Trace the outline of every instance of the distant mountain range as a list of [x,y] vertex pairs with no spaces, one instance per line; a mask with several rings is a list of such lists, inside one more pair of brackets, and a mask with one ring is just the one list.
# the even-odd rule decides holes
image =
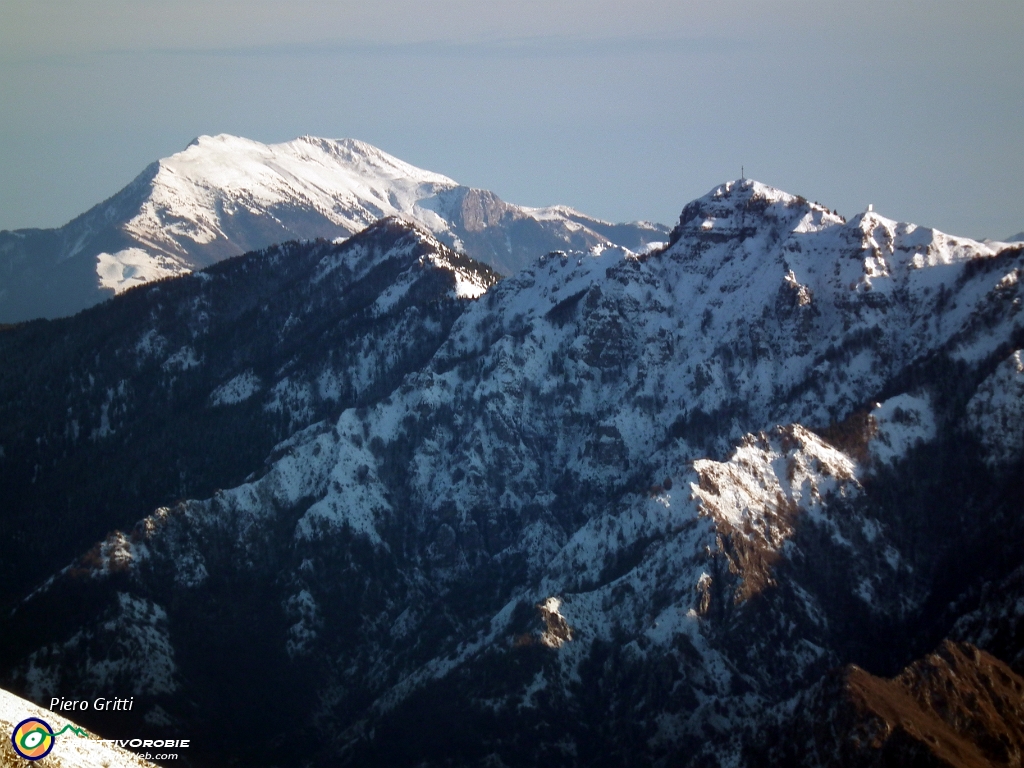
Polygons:
[[402,216],[414,221],[444,242],[507,276],[549,251],[617,245],[638,251],[667,238],[668,228],[650,223],[613,224],[589,217],[568,207],[526,208],[506,203],[491,192],[462,186],[445,176],[416,168],[360,141],[304,137],[274,146],[228,135],[198,137],[184,151],[149,165],[129,186],[59,229],[0,231],[0,323],[68,315],[133,286],[208,266],[225,258],[288,240],[349,237],[384,216]]
[[1024,243],[981,243],[866,212],[847,220],[821,206],[750,179],[725,183],[685,206],[664,247],[639,253],[605,244],[547,254],[507,278],[450,248],[430,229],[406,217],[381,219],[345,241],[293,241],[223,261],[200,272],[139,288],[70,318],[0,330],[0,684],[37,702],[52,696],[133,695],[137,706],[129,719],[93,713],[82,720],[93,730],[192,739],[191,765],[432,766],[952,766],[1019,765],[1024,739]]

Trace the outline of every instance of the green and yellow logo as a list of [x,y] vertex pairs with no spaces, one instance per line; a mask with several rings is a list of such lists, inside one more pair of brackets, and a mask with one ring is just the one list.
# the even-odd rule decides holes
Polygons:
[[69,731],[80,737],[88,737],[87,732],[70,724],[66,725],[59,731],[55,733],[47,722],[39,718],[32,717],[24,720],[16,726],[11,736],[12,744],[16,753],[24,759],[34,761],[42,758],[49,754],[53,747],[57,736]]

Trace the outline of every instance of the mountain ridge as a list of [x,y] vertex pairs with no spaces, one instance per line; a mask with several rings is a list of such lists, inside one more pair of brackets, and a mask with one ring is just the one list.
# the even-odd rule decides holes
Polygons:
[[973,646],[946,640],[933,652],[911,664],[892,679],[881,679],[853,665],[833,672],[782,710],[779,724],[770,728],[763,741],[777,743],[766,748],[756,764],[805,766],[826,764],[858,764],[872,760],[875,765],[953,766],[957,768],[972,766],[1012,765],[1019,761],[1024,745],[1020,738],[1024,731],[1024,680],[1004,663]]
[[227,257],[288,240],[347,237],[385,216],[407,216],[445,242],[508,275],[548,250],[587,247],[615,242],[637,249],[664,238],[667,228],[646,223],[610,224],[563,206],[527,208],[506,203],[491,192],[461,186],[446,176],[417,168],[359,140],[306,137],[271,145],[224,134],[198,137],[183,151],[151,164],[123,190],[58,229],[0,231],[0,322],[67,315],[134,285],[200,268]]
[[[204,765],[237,757],[230,735],[253,710],[238,690],[278,705],[258,722],[265,739],[243,758],[258,766],[285,759],[274,748],[301,732],[318,745],[314,765],[754,765],[759,737],[797,697],[850,663],[877,677],[893,677],[951,637],[998,655],[1020,675],[1020,590],[1024,416],[1014,395],[1024,384],[1023,246],[980,243],[866,212],[846,221],[824,207],[750,180],[723,183],[684,208],[669,246],[643,253],[608,247],[551,253],[471,299],[445,280],[447,323],[416,323],[411,301],[406,328],[423,331],[422,354],[364,399],[299,417],[321,378],[320,362],[293,368],[291,346],[269,356],[255,390],[243,370],[211,370],[223,355],[165,345],[153,367],[203,381],[189,407],[206,419],[232,409],[279,413],[287,423],[263,465],[237,484],[144,510],[55,571],[1,625],[11,642],[0,666],[5,682],[31,694],[134,685],[141,713],[164,712],[163,729],[194,728]],[[128,430],[117,386],[125,374],[96,370],[93,349],[85,343],[72,390],[96,377],[82,410],[100,446]],[[26,491],[71,442],[63,409],[43,442],[31,430],[0,464],[21,461]],[[147,296],[200,327],[217,302],[167,301],[158,285],[126,294],[102,310],[111,314]],[[353,271],[380,229],[315,254],[326,275]],[[367,328],[366,342],[388,361],[389,326]],[[368,306],[390,307],[386,279],[365,297]],[[210,268],[215,280],[258,262],[242,259]],[[274,329],[287,327],[293,299],[281,298]],[[130,325],[132,344],[149,333],[149,319]],[[32,324],[0,333],[0,341],[29,333]],[[446,250],[422,234],[423,255]],[[165,287],[207,283],[203,272]],[[983,663],[978,675],[998,675],[999,666]],[[854,766],[876,765],[869,750]]]
[[[327,242],[289,243],[221,262],[193,275],[140,287],[73,318],[32,322],[0,332],[0,348],[10,364],[0,373],[0,482],[6,488],[1,525],[8,543],[23,539],[22,545],[4,548],[3,577],[7,585],[40,578],[40,549],[52,545],[23,534],[31,514],[42,514],[58,532],[51,541],[74,541],[68,531],[82,529],[76,518],[99,515],[100,525],[89,538],[132,521],[121,517],[132,504],[168,503],[200,485],[210,491],[256,471],[275,444],[344,403],[364,404],[380,387],[389,390],[413,359],[421,364],[464,304],[499,277],[485,267],[444,247],[431,234],[395,219],[383,219],[340,245]],[[48,493],[64,485],[69,489],[63,502]],[[82,348],[97,350],[88,362],[76,354]],[[120,457],[103,471],[95,471],[112,455]],[[390,328],[396,338],[378,338],[382,328]]]

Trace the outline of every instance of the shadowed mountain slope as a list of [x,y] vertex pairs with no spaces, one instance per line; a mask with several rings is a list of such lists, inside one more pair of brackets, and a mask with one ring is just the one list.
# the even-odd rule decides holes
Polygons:
[[[906,703],[916,684],[883,684],[953,635],[1013,664],[1021,657],[1017,611],[1024,539],[1024,411],[1023,247],[980,243],[866,213],[848,221],[797,196],[748,180],[724,184],[685,207],[667,248],[640,255],[615,248],[549,255],[460,305],[449,325],[424,320],[423,358],[372,398],[344,403],[277,445],[259,471],[230,487],[140,511],[135,522],[96,539],[2,620],[4,680],[34,700],[68,691],[134,691],[140,731],[195,734],[195,764],[285,765],[295,743],[308,744],[311,765],[702,766],[755,765],[761,738],[797,701],[854,663],[864,723]],[[951,731],[985,753],[984,734],[958,715],[919,732],[945,739]],[[202,393],[211,403],[247,388],[226,373]],[[975,662],[996,676],[997,667],[957,645],[950,669],[968,671]],[[345,245],[331,263],[339,270],[359,255]],[[160,361],[192,359],[174,344]],[[267,380],[258,403],[276,403]]]
[[446,248],[427,233],[394,219],[385,219],[340,245],[324,242],[288,243],[219,264],[204,272],[139,288],[71,319],[32,322],[0,332],[0,356],[8,363],[0,369],[0,580],[5,586],[0,606],[114,528],[131,525],[142,510],[237,484],[262,467],[273,446],[302,428],[354,406],[371,404],[391,391],[405,375],[426,363],[464,307],[499,277],[489,269]]
[[938,768],[986,768],[1024,765],[1024,680],[1001,661],[970,645],[945,641],[935,653],[913,663],[893,679],[882,679],[854,666],[831,674],[791,704],[785,720],[771,736],[778,746],[766,750],[762,765],[821,766],[934,766]]

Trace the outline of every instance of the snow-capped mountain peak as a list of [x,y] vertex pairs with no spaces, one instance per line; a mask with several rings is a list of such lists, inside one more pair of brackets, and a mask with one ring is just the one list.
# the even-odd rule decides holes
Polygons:
[[687,235],[693,235],[709,241],[720,241],[727,238],[746,237],[753,234],[755,229],[774,223],[780,231],[814,231],[845,223],[844,219],[827,208],[752,179],[743,179],[727,182],[688,204],[681,214],[679,223],[673,231],[670,242],[674,242]]
[[356,232],[383,216],[411,213],[433,229],[443,228],[435,216],[417,215],[420,200],[458,185],[449,178],[414,167],[362,142],[350,139],[334,140],[305,137],[279,144],[268,145],[247,139],[223,134],[214,137],[202,136],[184,151],[162,160],[151,184],[150,198],[124,228],[141,241],[185,256],[191,243],[207,245],[237,237],[230,224],[236,215],[274,215],[275,209],[298,206],[315,211],[336,227]]
[[241,137],[221,134],[216,136],[200,136],[185,150],[159,162],[162,175],[158,173],[157,180],[170,186],[173,178],[186,179],[199,188],[247,191],[256,198],[271,203],[289,199],[281,194],[290,188],[312,194],[314,190],[334,196],[374,190],[380,192],[387,186],[413,190],[422,185],[457,186],[456,182],[446,176],[421,169],[400,160],[364,142],[353,139],[327,139],[305,136],[286,142],[269,145]]
[[668,228],[644,223],[610,224],[564,206],[527,208],[507,203],[491,192],[462,186],[444,175],[418,168],[360,140],[303,137],[274,145],[220,133],[196,138],[184,150],[150,165],[128,187],[58,230],[0,232],[0,322],[70,313],[134,286],[207,266],[228,257],[289,240],[348,237],[386,216],[402,216],[431,232],[447,245],[509,275],[550,250],[580,249],[615,244],[639,251],[666,238]]

